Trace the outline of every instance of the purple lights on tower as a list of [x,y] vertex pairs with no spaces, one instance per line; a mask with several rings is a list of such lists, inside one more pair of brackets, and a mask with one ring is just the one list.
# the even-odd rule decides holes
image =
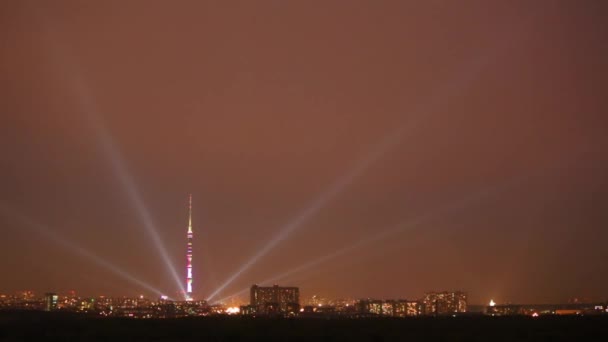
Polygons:
[[189,216],[187,236],[187,269],[186,288],[186,292],[185,296],[188,301],[192,300],[192,242],[193,238],[192,223],[192,196],[190,193],[189,198]]

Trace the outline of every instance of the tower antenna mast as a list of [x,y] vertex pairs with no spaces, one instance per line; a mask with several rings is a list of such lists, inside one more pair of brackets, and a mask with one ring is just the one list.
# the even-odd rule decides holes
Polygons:
[[189,301],[193,300],[192,295],[192,242],[193,238],[192,223],[192,196],[190,193],[189,198],[189,217],[188,221],[187,242],[187,264],[186,295],[186,300]]

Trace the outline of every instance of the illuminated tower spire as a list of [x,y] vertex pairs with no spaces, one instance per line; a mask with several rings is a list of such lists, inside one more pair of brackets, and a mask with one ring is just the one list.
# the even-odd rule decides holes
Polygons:
[[192,223],[192,196],[190,193],[189,198],[189,215],[187,237],[187,268],[186,291],[186,300],[192,300],[192,242],[193,238]]

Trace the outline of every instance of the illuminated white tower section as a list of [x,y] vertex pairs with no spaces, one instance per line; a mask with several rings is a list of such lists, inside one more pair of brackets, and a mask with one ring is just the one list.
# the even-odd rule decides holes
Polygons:
[[193,238],[192,223],[192,196],[190,193],[189,200],[189,216],[187,236],[187,263],[186,296],[186,300],[192,300],[192,242]]

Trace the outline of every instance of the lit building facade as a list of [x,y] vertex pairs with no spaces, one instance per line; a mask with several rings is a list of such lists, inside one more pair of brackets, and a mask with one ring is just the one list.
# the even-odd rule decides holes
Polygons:
[[45,296],[45,311],[53,311],[57,309],[58,300],[59,296],[55,293],[46,293]]
[[269,287],[264,287],[253,285],[250,290],[250,305],[257,313],[264,314],[280,313],[284,314],[289,313],[297,313],[300,307],[299,300],[299,287],[281,287],[277,285]]
[[359,301],[356,305],[358,312],[365,314],[380,315],[382,314],[383,305],[383,301],[381,300],[373,300],[367,299],[369,300],[363,300]]
[[445,315],[459,313],[465,313],[467,310],[467,297],[466,293],[459,291],[451,292],[445,291],[443,292],[432,292],[426,293],[423,301],[424,307],[424,313],[427,315]]
[[423,311],[422,309],[422,305],[419,301],[405,300],[382,300],[367,299],[358,301],[355,305],[357,312],[362,315],[379,315],[393,317],[412,317],[421,315]]
[[421,302],[417,301],[407,300],[397,300],[393,302],[393,307],[394,317],[413,317],[421,315],[423,311]]

